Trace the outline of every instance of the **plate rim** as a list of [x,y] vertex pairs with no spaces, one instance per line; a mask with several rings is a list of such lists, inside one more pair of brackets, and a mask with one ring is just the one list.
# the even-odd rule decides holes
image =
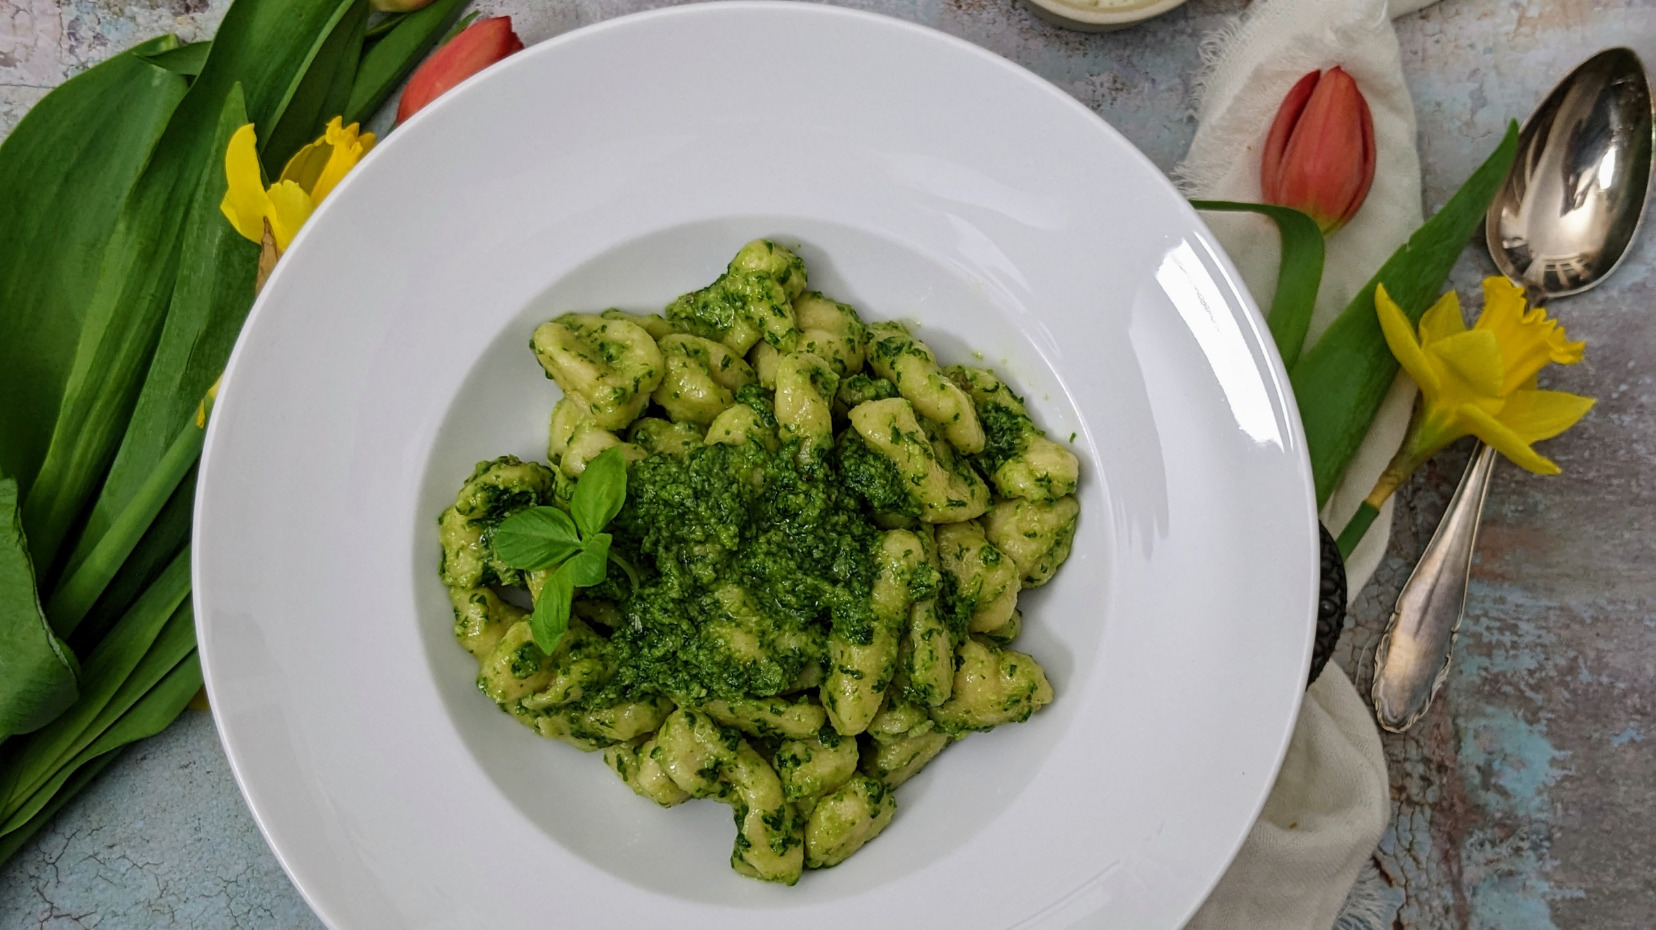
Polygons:
[[[1167,185],[1200,244],[1243,311],[1235,315],[1247,342],[1259,347],[1262,365],[1251,364],[1250,376],[1258,376],[1289,434],[1283,438],[1284,450],[1294,449],[1295,476],[1306,495],[1308,539],[1317,539],[1318,514],[1304,429],[1287,372],[1257,305],[1238,270],[1200,214],[1149,157],[1102,116],[1053,83],[1025,67],[985,47],[932,26],[880,12],[797,0],[724,0],[647,9],[579,26],[541,41],[467,78],[398,127],[413,125],[438,113],[465,105],[470,89],[514,68],[610,30],[629,28],[642,21],[738,13],[747,11],[863,20],[953,47],[1033,87],[1087,119],[1121,143],[1121,155],[1135,159]],[[230,733],[221,719],[215,694],[215,665],[205,644],[198,654],[220,744],[243,802],[285,875],[318,919],[331,928],[344,927],[297,875],[294,866],[273,840],[266,813],[255,804]],[[278,293],[288,267],[279,262],[250,310],[220,377],[219,406],[235,402],[238,362],[248,350],[249,337],[271,302],[266,293]],[[1305,701],[1305,688],[1298,688],[1272,753],[1273,762],[1250,811],[1250,826],[1260,817],[1283,765]],[[201,538],[205,500],[213,486],[211,465],[221,444],[216,418],[211,416],[206,428],[191,522],[192,539]],[[339,191],[353,184],[380,156],[381,144],[347,176],[298,233],[288,251],[300,247],[331,213]],[[192,549],[191,575],[198,643],[213,614],[204,583],[201,549]],[[1251,832],[1251,826],[1231,842],[1222,867],[1207,881],[1200,899],[1186,909],[1180,924],[1187,923],[1207,900],[1236,859]],[[1311,597],[1301,666],[1309,667],[1315,612],[1315,596]],[[1317,572],[1314,544],[1310,588],[1314,592]]]

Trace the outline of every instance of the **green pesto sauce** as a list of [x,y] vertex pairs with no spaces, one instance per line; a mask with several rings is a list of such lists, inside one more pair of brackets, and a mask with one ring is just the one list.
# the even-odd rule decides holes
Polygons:
[[865,442],[854,430],[848,429],[836,441],[833,457],[836,470],[847,489],[861,499],[871,512],[918,519],[921,513],[920,505],[909,492],[904,478],[892,462]]
[[736,403],[749,407],[757,414],[761,425],[767,429],[775,429],[777,425],[772,394],[756,383],[750,383],[739,388],[734,395]]
[[790,301],[783,283],[767,272],[726,270],[714,283],[703,289],[683,295],[665,308],[664,317],[693,334],[719,342],[740,323],[766,317],[781,319],[787,317]]
[[[795,444],[771,452],[752,441],[740,447],[720,444],[696,447],[683,457],[654,454],[630,467],[626,505],[612,525],[616,548],[641,569],[636,592],[614,574],[596,594],[618,594],[620,622],[608,642],[617,671],[597,703],[663,694],[683,703],[773,695],[782,692],[811,664],[824,662],[830,629],[854,642],[870,641],[875,624],[870,599],[880,532],[867,506],[832,462],[799,462]],[[745,591],[760,621],[750,625],[759,640],[757,652],[734,653],[725,634],[731,613],[717,594],[732,584]]]
[[865,402],[891,398],[899,395],[895,387],[889,380],[881,378],[873,378],[861,371],[844,378],[839,387],[839,396],[848,408]]
[[932,571],[936,578],[937,615],[942,619],[954,642],[963,642],[966,636],[971,618],[978,605],[977,597],[966,597],[961,594],[957,577],[949,572]]
[[1023,452],[1033,435],[1038,434],[1030,418],[1009,407],[998,404],[984,404],[978,410],[980,421],[985,434],[984,448],[974,459],[985,475],[992,475],[1005,462]]

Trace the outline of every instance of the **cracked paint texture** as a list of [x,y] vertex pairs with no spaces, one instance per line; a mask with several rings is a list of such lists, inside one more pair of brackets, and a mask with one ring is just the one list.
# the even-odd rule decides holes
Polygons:
[[309,930],[322,927],[286,879],[235,789],[209,714],[189,710],[171,728],[127,751],[0,873],[0,927],[46,930]]
[[[1544,446],[1565,473],[1545,480],[1500,465],[1490,497],[1465,621],[1446,692],[1410,734],[1385,736],[1395,816],[1339,927],[1347,930],[1650,930],[1656,919],[1656,569],[1656,243],[1649,223],[1624,265],[1603,287],[1552,308],[1588,349],[1584,363],[1549,374],[1549,386],[1597,396],[1601,403],[1578,428]],[[311,928],[319,926],[268,851],[234,787],[208,716],[191,713],[162,735],[129,751],[0,872],[0,928]],[[1656,65],[1656,0],[1443,0],[1397,22],[1404,64],[1416,104],[1428,210],[1438,207],[1493,146],[1509,118],[1522,118],[1558,77],[1599,48],[1625,44]],[[1036,71],[1108,120],[1165,171],[1173,167],[1194,133],[1191,96],[1200,38],[1245,7],[1245,0],[1196,0],[1142,27],[1092,36],[1049,27],[1011,0],[843,0],[844,4],[917,21],[972,41]],[[228,0],[0,0],[0,136],[55,83],[143,38],[167,30],[187,40],[209,36]],[[1388,557],[1354,606],[1337,659],[1366,690],[1376,641],[1403,582],[1445,506],[1469,451],[1461,446],[1442,454],[1401,491]],[[526,43],[660,3],[649,0],[479,0],[484,14],[509,13]],[[1494,271],[1482,252],[1468,249],[1451,281],[1475,307],[1478,279]]]

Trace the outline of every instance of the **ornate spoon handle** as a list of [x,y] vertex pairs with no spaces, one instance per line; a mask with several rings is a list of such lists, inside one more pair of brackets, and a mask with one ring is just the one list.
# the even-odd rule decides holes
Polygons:
[[1493,449],[1480,443],[1460,482],[1437,529],[1400,594],[1397,605],[1377,649],[1375,676],[1371,696],[1381,728],[1400,733],[1414,724],[1425,712],[1447,675],[1452,647],[1461,621],[1478,528],[1496,454]]

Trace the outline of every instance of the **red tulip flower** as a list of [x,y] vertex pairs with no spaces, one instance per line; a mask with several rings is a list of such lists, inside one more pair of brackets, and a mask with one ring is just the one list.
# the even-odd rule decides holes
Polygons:
[[401,123],[435,99],[474,74],[524,48],[523,43],[512,29],[510,16],[504,16],[480,20],[467,27],[423,62],[410,78],[400,100],[396,122]]
[[1365,200],[1374,176],[1376,152],[1371,112],[1355,81],[1338,66],[1324,72],[1309,72],[1292,87],[1279,108],[1266,142],[1261,169],[1262,196],[1268,202],[1297,209],[1313,217],[1325,235],[1339,229],[1352,218]]

